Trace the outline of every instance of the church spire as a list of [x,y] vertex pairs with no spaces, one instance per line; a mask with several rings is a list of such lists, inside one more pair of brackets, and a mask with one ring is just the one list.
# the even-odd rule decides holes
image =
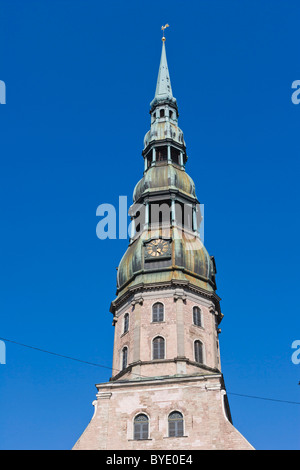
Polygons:
[[[169,101],[176,105],[176,100],[173,96],[170,77],[167,61],[165,42],[166,38],[163,34],[162,43],[162,48],[161,57],[158,75],[156,87],[155,96],[151,103],[151,108],[152,108],[159,103],[163,101]],[[162,30],[169,26],[168,24],[162,27]]]
[[163,40],[161,57],[157,82],[155,96],[157,100],[167,99],[168,98],[172,99],[173,97],[170,78],[167,61],[165,43]]
[[[182,130],[178,126],[178,112],[177,101],[173,96],[169,71],[167,62],[165,42],[166,38],[163,34],[162,41],[162,49],[158,75],[155,94],[154,98],[150,104],[151,125],[149,130],[144,137],[144,149],[142,153],[144,160],[144,171],[146,171],[151,167],[159,165],[163,162],[167,164],[176,163],[183,171],[187,160],[185,143]],[[162,27],[163,32],[169,24]]]

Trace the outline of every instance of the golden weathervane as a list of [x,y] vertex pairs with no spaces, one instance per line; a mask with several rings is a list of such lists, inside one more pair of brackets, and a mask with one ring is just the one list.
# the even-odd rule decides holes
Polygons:
[[167,25],[161,27],[162,31],[163,31],[163,35],[162,39],[163,43],[166,39],[164,35],[164,31],[168,26],[169,28],[169,24],[165,24]]

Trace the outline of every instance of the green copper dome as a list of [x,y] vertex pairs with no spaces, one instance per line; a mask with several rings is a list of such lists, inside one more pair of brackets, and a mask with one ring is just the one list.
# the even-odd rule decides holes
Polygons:
[[137,184],[134,190],[133,197],[133,201],[136,202],[143,196],[154,191],[170,189],[176,189],[196,199],[195,185],[191,177],[182,169],[178,168],[171,164],[161,166],[154,166],[148,169],[141,180]]
[[145,259],[145,244],[149,241],[145,233],[138,237],[134,242],[130,244],[121,261],[118,268],[117,281],[118,294],[122,294],[127,288],[136,286],[138,284],[169,283],[177,280],[184,284],[191,284],[211,292],[216,289],[215,280],[215,265],[213,260],[202,243],[199,237],[189,236],[183,233],[177,228],[173,228],[170,242],[171,252],[171,258],[168,266],[162,267],[157,266],[149,270]]

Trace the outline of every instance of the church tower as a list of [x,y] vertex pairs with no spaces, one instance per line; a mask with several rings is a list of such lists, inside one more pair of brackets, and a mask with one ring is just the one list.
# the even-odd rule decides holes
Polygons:
[[165,40],[163,35],[162,50],[155,95],[150,105],[151,125],[144,139],[144,173],[133,192],[133,203],[130,209],[132,231],[128,248],[120,262],[117,274],[117,294],[111,305],[114,329],[113,374],[109,382],[97,384],[98,393],[94,402],[94,414],[89,424],[73,449],[139,450],[254,449],[233,426],[221,368],[219,341],[219,326],[223,316],[220,307],[220,299],[216,293],[216,267],[214,258],[208,254],[200,238],[201,214],[193,180],[186,172],[187,154],[182,130],[178,126],[178,105],[173,95],[166,55]]

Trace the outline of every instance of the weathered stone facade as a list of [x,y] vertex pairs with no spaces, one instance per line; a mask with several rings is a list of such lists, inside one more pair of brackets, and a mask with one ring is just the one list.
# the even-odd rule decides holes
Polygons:
[[[98,391],[94,415],[90,423],[74,447],[75,450],[85,449],[98,450],[215,450],[249,450],[253,449],[246,439],[234,428],[230,421],[230,416],[227,405],[226,394],[221,385],[222,381],[221,373],[211,375],[145,380],[127,383],[116,382],[97,385]],[[182,437],[168,437],[168,415],[175,410],[182,413],[184,421],[184,432]],[[147,439],[141,440],[134,440],[134,418],[140,413],[147,414],[149,421],[149,434]]]
[[[98,391],[94,415],[89,425],[73,449],[113,450],[180,449],[217,449],[227,450],[253,448],[232,424],[229,407],[222,375],[220,371],[220,352],[215,308],[212,302],[182,289],[169,289],[161,291],[144,292],[135,303],[132,296],[114,315],[115,331],[113,367],[114,373],[111,382],[97,385]],[[184,422],[184,432],[182,437],[168,437],[168,416],[175,410],[182,414]],[[145,414],[149,420],[149,430],[147,439],[135,440],[133,427],[134,418],[141,413]],[[159,335],[165,339],[165,358],[153,360],[152,340]],[[157,302],[164,304],[164,321],[152,322],[152,307]],[[193,345],[195,340],[200,340],[204,347],[203,364],[195,362]],[[193,308],[196,306],[201,308],[201,326],[196,326],[193,322]],[[128,366],[122,370],[122,352],[124,347],[128,347]],[[124,333],[124,314],[129,314],[128,330]]]
[[[166,290],[155,290],[148,292],[143,292],[143,296],[138,296],[139,302],[127,301],[115,314],[114,320],[115,324],[113,367],[114,376],[122,373],[122,379],[130,379],[142,376],[147,377],[183,374],[203,373],[209,369],[216,371],[220,371],[220,360],[218,334],[215,306],[211,301],[182,289],[170,289]],[[152,347],[153,339],[158,336],[162,337],[165,342],[165,355],[164,359],[153,360]],[[152,308],[157,302],[162,304],[164,308],[164,316],[163,321],[157,322],[152,321]],[[194,359],[194,343],[197,339],[202,342],[204,359],[202,364],[196,363]],[[201,326],[196,326],[193,322],[193,307],[199,307],[201,314]],[[122,371],[122,351],[124,347],[128,347],[128,362],[131,366]],[[128,313],[129,323],[128,331],[124,333],[124,315]]]

